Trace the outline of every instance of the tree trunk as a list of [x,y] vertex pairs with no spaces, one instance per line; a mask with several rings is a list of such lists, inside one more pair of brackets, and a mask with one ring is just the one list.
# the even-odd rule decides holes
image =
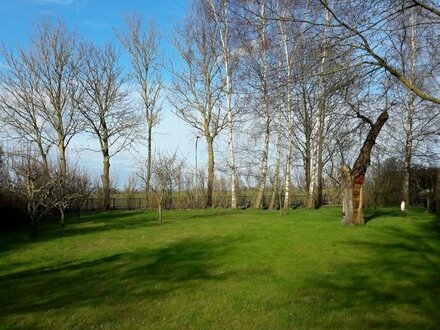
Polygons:
[[351,174],[351,170],[349,166],[344,164],[341,168],[341,182],[342,216],[342,222],[345,224],[351,224],[353,217],[353,182]]
[[162,206],[162,201],[160,202],[158,202],[158,222],[160,225],[163,221]]
[[257,198],[254,203],[254,208],[258,208],[262,207],[263,202],[268,170],[269,141],[270,131],[270,118],[268,82],[268,52],[266,36],[266,32],[267,22],[265,14],[265,3],[262,1],[260,8],[260,40],[263,52],[262,56],[263,64],[261,79],[262,89],[264,117],[265,122],[264,135],[264,142],[260,175],[258,186]]
[[440,169],[438,169],[437,172],[436,185],[435,192],[436,210],[437,216],[439,220],[440,218]]
[[362,208],[362,187],[365,179],[365,175],[358,175],[360,176],[355,176],[353,179],[353,217],[352,222],[355,224],[364,224],[364,220]]
[[353,224],[360,225],[364,224],[364,220],[362,208],[362,186],[364,181],[364,177],[360,176],[354,177],[348,165],[343,165],[341,169],[341,178],[342,186],[341,184],[342,194],[342,222],[345,224]]
[[[310,175],[309,184],[307,188],[307,198],[306,207],[309,208],[315,207],[314,206],[315,187],[316,173],[317,173],[316,168],[318,152],[318,144],[316,140],[316,135],[315,138],[311,143],[312,147],[310,156],[309,160],[310,166]],[[315,132],[317,131],[317,127],[315,127],[319,124],[315,124],[313,130]]]
[[231,208],[233,209],[237,208],[237,179],[236,175],[235,156],[234,151],[233,134],[233,130],[232,115],[230,109],[228,112],[228,134],[229,156],[229,166],[230,170],[231,188]]
[[313,199],[312,162],[312,121],[311,116],[308,111],[307,96],[305,90],[303,90],[304,115],[305,147],[304,153],[305,155],[304,165],[305,167],[305,179],[306,201],[306,207],[311,208],[313,203]]
[[65,225],[65,220],[64,207],[62,206],[59,207],[60,215],[60,223],[61,227],[64,227]]
[[147,208],[151,207],[150,206],[150,198],[149,194],[150,190],[151,172],[152,151],[152,129],[153,123],[151,120],[147,120],[148,130],[147,142],[147,146],[148,150],[147,151],[146,172],[146,198]]
[[407,129],[405,149],[404,162],[404,169],[402,187],[402,201],[405,201],[405,211],[408,207],[409,203],[409,193],[410,173],[411,169],[412,147],[413,142],[412,125],[412,118],[411,123],[407,123],[408,125]]
[[278,168],[278,174],[275,174],[275,178],[274,183],[272,189],[272,193],[270,201],[268,208],[269,210],[273,210],[277,202],[277,198],[279,193],[279,165]]
[[292,149],[293,149],[292,142],[289,137],[289,143],[286,160],[285,171],[284,193],[284,197],[283,208],[286,209],[289,207],[290,203],[290,189],[291,169]]
[[[279,133],[279,136],[277,144],[277,155],[275,169],[274,177],[274,181],[272,189],[272,194],[271,199],[269,205],[269,210],[273,210],[279,194],[280,182],[280,165],[281,159],[280,161],[281,155],[281,133]],[[280,200],[279,203],[281,202]]]
[[106,210],[110,209],[110,158],[109,154],[107,148],[107,150],[103,150],[103,173],[101,177],[102,182],[103,196],[103,209]]
[[257,196],[257,197],[254,203],[254,208],[259,208],[263,206],[263,202],[266,183],[267,178],[268,166],[269,141],[270,131],[270,120],[268,112],[265,117],[265,123],[264,142],[261,167]]
[[41,137],[39,137],[39,141],[37,141],[37,144],[41,159],[42,159],[44,173],[47,177],[49,174],[49,165],[47,157],[47,153],[46,153],[42,143],[41,141]]
[[30,233],[30,237],[35,237],[37,234],[37,218],[35,217],[34,208],[34,204],[32,199],[30,199],[27,204],[27,209],[30,220],[31,229]]
[[347,165],[343,165],[341,169],[342,195],[343,216],[342,221],[346,224],[364,224],[364,219],[362,209],[362,187],[365,179],[365,175],[370,162],[370,157],[373,146],[374,147],[376,139],[382,128],[388,119],[388,109],[385,109],[377,119],[375,123],[373,123],[363,116],[362,119],[370,124],[370,129],[352,169]]
[[[293,147],[293,111],[291,89],[291,85],[292,81],[291,77],[292,71],[292,63],[290,55],[293,51],[289,47],[288,37],[287,32],[288,28],[282,20],[278,20],[278,24],[280,37],[283,45],[285,77],[283,84],[285,86],[286,102],[285,107],[286,105],[287,135],[287,151],[285,167],[284,194],[284,199],[282,207],[280,197],[280,208],[288,209],[290,202],[290,188],[291,166]],[[296,40],[295,49],[299,44],[301,37]]]
[[[281,116],[281,108],[282,107],[278,106],[276,120],[276,130],[277,134],[276,149],[275,172],[274,170],[274,182],[272,188],[272,194],[271,199],[269,205],[269,210],[273,210],[276,202],[279,197],[280,179],[281,152],[282,127],[281,122],[282,121]],[[280,100],[282,97],[282,95],[279,95]],[[279,199],[278,203],[281,204],[281,202]],[[281,68],[281,63],[279,65]],[[279,79],[281,80],[281,76]]]
[[319,73],[318,86],[318,93],[317,97],[318,101],[318,125],[316,134],[317,152],[316,163],[317,161],[317,186],[315,207],[320,208],[323,203],[323,166],[324,168],[323,159],[324,135],[326,111],[325,74],[328,55],[328,29],[331,18],[330,12],[326,11],[323,35],[321,60]]
[[58,145],[59,157],[59,161],[60,171],[61,175],[65,175],[67,168],[65,154],[65,147],[63,143],[61,142],[62,143]]
[[[415,108],[415,94],[409,90],[408,96],[409,98],[408,103],[406,129],[406,141],[405,145],[404,166],[404,175],[402,185],[402,200],[405,201],[405,209],[407,209],[409,204],[409,189],[410,175],[414,134],[413,129],[413,124]],[[411,57],[410,60],[410,70],[409,77],[413,85],[415,82],[416,56],[417,51],[416,38],[416,25],[414,21],[414,12],[412,12],[410,18],[411,29],[410,46]]]
[[208,170],[207,191],[206,207],[210,209],[213,205],[213,200],[214,178],[214,164],[215,166],[214,160],[213,139],[211,136],[207,135],[206,137],[208,153]]

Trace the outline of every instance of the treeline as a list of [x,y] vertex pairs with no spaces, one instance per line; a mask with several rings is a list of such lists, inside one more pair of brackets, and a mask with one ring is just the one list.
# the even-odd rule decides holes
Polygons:
[[[42,193],[47,185],[60,197],[51,205],[63,213],[73,199],[69,182],[84,182],[73,178],[88,177],[70,166],[65,154],[69,144],[80,132],[86,131],[99,143],[103,166],[99,186],[103,209],[109,208],[111,195],[110,160],[118,152],[132,148],[134,142],[142,138],[146,141],[145,163],[126,186],[144,190],[148,201],[153,198],[161,211],[167,196],[179,189],[195,192],[204,191],[204,207],[214,207],[213,196],[219,180],[226,180],[231,208],[240,207],[239,195],[246,191],[254,193],[249,205],[255,208],[290,208],[296,201],[292,193],[303,194],[305,207],[322,207],[329,191],[338,191],[342,205],[344,223],[363,223],[363,198],[375,185],[373,200],[379,204],[394,203],[400,199],[413,204],[425,187],[417,184],[414,168],[438,168],[440,124],[439,97],[439,38],[440,9],[434,1],[396,0],[365,1],[199,0],[193,2],[190,13],[170,38],[178,55],[164,60],[160,46],[165,42],[153,22],[145,25],[140,15],[124,16],[125,28],[108,37],[114,40],[101,46],[85,40],[67,28],[63,22],[42,19],[27,46],[2,47],[3,68],[0,80],[0,106],[4,131],[18,144],[6,155],[11,188],[22,184],[28,204],[30,185]],[[195,169],[175,153],[168,154],[161,149],[160,139],[153,139],[163,108],[169,106],[175,115],[191,127],[207,148],[207,163]],[[399,161],[399,182],[395,183],[392,202],[385,197],[383,170],[379,167],[391,159]],[[130,65],[123,69],[120,58],[121,54],[130,58]],[[84,186],[91,187],[90,178]]]

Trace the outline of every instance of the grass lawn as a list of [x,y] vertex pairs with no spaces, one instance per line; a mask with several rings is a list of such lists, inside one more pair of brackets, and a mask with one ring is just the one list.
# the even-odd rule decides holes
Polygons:
[[431,215],[415,209],[404,215],[393,209],[384,209],[369,216],[370,221],[365,227],[344,226],[339,223],[340,210],[336,209],[290,211],[280,218],[278,212],[243,210],[165,211],[165,224],[156,225],[154,212],[116,212],[87,215],[80,220],[68,219],[65,229],[58,228],[56,223],[45,222],[36,240],[28,240],[26,231],[0,233],[0,328],[89,329],[95,328],[114,329],[366,329],[440,329],[440,238],[438,222]]

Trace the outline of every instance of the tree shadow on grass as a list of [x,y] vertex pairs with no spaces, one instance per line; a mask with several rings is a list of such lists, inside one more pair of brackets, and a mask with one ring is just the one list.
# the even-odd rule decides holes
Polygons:
[[412,209],[403,212],[399,209],[395,208],[380,208],[378,209],[366,209],[364,218],[366,223],[378,218],[383,220],[383,217],[394,218],[404,218],[410,220],[416,220],[423,215],[427,211],[420,209]]
[[365,214],[364,218],[366,224],[367,223],[375,219],[383,217],[402,217],[402,213],[400,210],[388,208],[381,208],[376,210],[372,209],[366,209]]
[[[54,217],[44,220],[39,227],[36,237],[30,238],[29,231],[25,228],[19,229],[13,232],[2,233],[0,237],[0,252],[4,252],[21,248],[27,244],[40,242],[74,236],[91,234],[113,230],[135,229],[137,228],[158,226],[154,212],[125,212],[113,211],[111,212],[104,212],[93,214],[89,214],[78,219],[72,215],[67,218],[65,227],[60,227],[58,219]],[[166,221],[160,225],[167,225]]]
[[390,239],[379,242],[369,241],[367,236],[363,241],[355,240],[345,241],[340,243],[342,249],[354,249],[359,257],[354,261],[338,265],[337,269],[327,274],[318,274],[309,279],[313,294],[328,302],[325,306],[323,311],[331,322],[325,326],[331,328],[345,324],[347,328],[385,328],[440,329],[440,239],[438,232],[432,231],[423,223],[420,231],[411,231],[397,227],[389,227],[381,229],[381,233]]
[[121,253],[86,261],[65,263],[49,268],[36,268],[0,276],[0,294],[2,298],[0,305],[0,324],[2,318],[29,312],[41,312],[59,308],[74,309],[84,307],[98,307],[105,305],[123,304],[124,302],[143,301],[150,304],[153,299],[161,299],[182,288],[186,290],[203,282],[214,281],[221,281],[232,274],[216,272],[217,263],[215,257],[228,252],[231,242],[220,240],[206,241],[186,240],[154,250],[141,249],[131,253]]

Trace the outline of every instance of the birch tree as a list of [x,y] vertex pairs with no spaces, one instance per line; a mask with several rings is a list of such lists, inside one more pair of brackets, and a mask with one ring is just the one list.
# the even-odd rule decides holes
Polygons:
[[[434,27],[430,40],[435,41],[439,36],[439,31],[435,28],[440,20],[440,9],[435,2],[412,0],[395,2],[374,0],[374,3],[358,2],[347,2],[337,6],[327,3],[327,0],[319,0],[320,4],[332,15],[341,34],[344,33],[344,44],[350,43],[352,47],[358,50],[362,56],[357,57],[360,63],[376,68],[381,68],[393,77],[407,89],[422,99],[440,105],[440,98],[438,94],[438,89],[432,90],[428,85],[421,85],[411,80],[410,73],[405,71],[399,63],[386,55],[390,48],[389,42],[392,42],[396,30],[390,25],[408,9],[414,7],[420,8],[425,19],[422,25]],[[426,68],[427,79],[435,85],[439,75],[438,66],[438,60],[433,60]],[[432,41],[430,48],[425,48],[425,53],[438,49],[438,45]],[[369,19],[374,16],[374,20]],[[380,24],[380,28],[376,27]]]
[[255,86],[261,99],[261,103],[257,109],[258,115],[263,118],[263,126],[262,131],[257,134],[263,137],[263,144],[261,154],[261,159],[257,185],[257,195],[253,204],[253,208],[259,208],[263,206],[265,189],[266,188],[269,165],[269,153],[271,126],[272,117],[271,110],[270,85],[269,49],[271,40],[268,37],[267,29],[269,23],[266,14],[266,1],[262,1],[256,4],[258,12],[257,20],[251,28],[255,27],[256,33],[251,32],[246,42],[249,44],[247,46],[250,50],[250,56],[248,60],[250,63],[250,68],[253,72],[256,78],[256,82]]
[[227,115],[228,144],[229,148],[229,175],[231,182],[230,186],[231,194],[231,208],[234,209],[237,207],[237,180],[235,154],[234,144],[233,119],[232,99],[234,90],[233,85],[233,68],[234,60],[230,34],[231,26],[230,0],[208,0],[212,10],[212,15],[218,29],[219,39],[219,44],[222,50],[223,62],[222,60],[225,84],[224,90],[225,108]]
[[317,193],[315,207],[320,207],[323,202],[323,172],[324,164],[323,159],[325,132],[325,128],[327,113],[327,99],[328,95],[326,89],[326,77],[328,69],[329,46],[328,33],[329,26],[331,22],[331,14],[327,11],[325,12],[324,25],[322,35],[321,47],[320,62],[318,78],[317,104],[318,112],[314,128],[315,142],[314,155],[316,160],[317,180]]
[[[294,125],[293,121],[294,109],[292,90],[294,59],[293,57],[302,39],[301,25],[298,35],[294,35],[294,28],[293,23],[285,20],[277,20],[278,34],[280,41],[280,46],[282,50],[282,62],[281,62],[285,78],[282,86],[285,91],[285,101],[284,101],[286,125],[286,142],[287,148],[284,172],[285,173],[284,186],[284,195],[283,208],[286,209],[289,207],[290,203],[291,170],[293,153],[294,135],[293,129]],[[284,1],[277,1],[276,5],[277,5],[276,9],[279,14],[285,16],[289,10],[288,4]],[[296,40],[291,39],[296,38]]]

